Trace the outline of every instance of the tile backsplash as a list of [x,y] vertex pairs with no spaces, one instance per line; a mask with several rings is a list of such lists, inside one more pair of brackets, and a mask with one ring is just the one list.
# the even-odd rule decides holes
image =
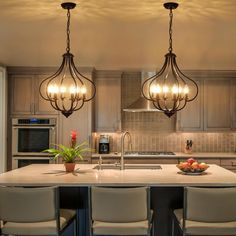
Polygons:
[[[191,139],[193,142],[193,152],[232,152],[236,151],[236,133],[179,133],[173,132],[169,133],[165,132],[158,132],[160,133],[150,131],[142,132],[135,131],[129,130],[131,134],[132,138],[132,144],[133,150],[140,151],[166,151],[183,152],[186,142],[186,140]],[[110,137],[110,150],[113,152],[120,151],[120,133],[109,133]],[[127,140],[126,142],[126,150],[128,149]],[[99,133],[96,133],[96,136],[99,137]]]

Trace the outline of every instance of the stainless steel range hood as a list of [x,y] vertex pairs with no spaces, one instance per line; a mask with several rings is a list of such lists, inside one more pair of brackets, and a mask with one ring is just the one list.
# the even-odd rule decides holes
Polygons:
[[[141,91],[140,92],[140,96],[137,100],[127,107],[123,109],[123,111],[128,112],[158,112],[160,111],[156,108],[155,107],[152,102],[148,100],[143,97]],[[150,72],[142,72],[141,75],[141,83],[143,83],[146,79],[151,77],[152,76],[156,74],[156,72],[154,71]]]

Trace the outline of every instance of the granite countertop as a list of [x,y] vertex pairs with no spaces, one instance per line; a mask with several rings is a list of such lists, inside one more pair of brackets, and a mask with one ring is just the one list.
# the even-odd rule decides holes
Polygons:
[[[180,152],[175,152],[175,155],[138,155],[140,156],[134,155],[124,155],[125,158],[137,159],[140,158],[169,158],[167,159],[174,158],[172,159],[181,158],[191,158],[189,157],[198,158],[231,158],[236,159],[236,152],[197,152],[190,154],[188,154]],[[97,158],[101,155],[103,159],[104,158],[120,158],[121,154],[116,152],[112,152],[108,154],[101,154],[96,153],[92,154],[92,158]]]
[[0,175],[0,185],[9,186],[95,186],[93,185],[100,186],[236,186],[236,174],[217,165],[212,165],[211,164],[205,175],[193,176],[178,174],[178,169],[175,165],[169,164],[165,164],[161,165],[162,170],[144,169],[110,170],[95,170],[92,168],[96,165],[90,164],[76,164],[77,171],[72,173],[65,172],[63,164],[35,164],[17,169],[1,174]]

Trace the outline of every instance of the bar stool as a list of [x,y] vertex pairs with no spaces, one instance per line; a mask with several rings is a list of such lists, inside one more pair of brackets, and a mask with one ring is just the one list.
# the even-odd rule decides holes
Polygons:
[[58,188],[54,187],[34,188],[5,187],[4,187],[0,187],[0,220],[4,222],[1,229],[1,235],[54,235],[59,236],[70,224],[70,223],[74,222],[74,230],[76,230],[76,212],[73,210],[63,209],[59,209],[59,197]]
[[184,208],[174,210],[174,215],[172,225],[172,236],[174,235],[174,226],[177,221],[179,227],[184,235],[236,235],[236,188],[200,188],[186,187],[184,190]]
[[153,232],[152,228],[152,212],[150,209],[150,189],[146,187],[121,188],[95,187],[91,187],[91,204],[90,231],[90,235],[150,235],[151,231]]

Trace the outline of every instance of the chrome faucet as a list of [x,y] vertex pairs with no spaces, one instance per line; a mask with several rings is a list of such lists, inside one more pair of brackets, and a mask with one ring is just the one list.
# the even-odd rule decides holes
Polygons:
[[121,135],[121,159],[120,166],[121,170],[124,170],[125,169],[124,156],[124,151],[125,137],[128,136],[129,138],[130,147],[132,150],[131,136],[129,132],[128,131],[124,131]]

